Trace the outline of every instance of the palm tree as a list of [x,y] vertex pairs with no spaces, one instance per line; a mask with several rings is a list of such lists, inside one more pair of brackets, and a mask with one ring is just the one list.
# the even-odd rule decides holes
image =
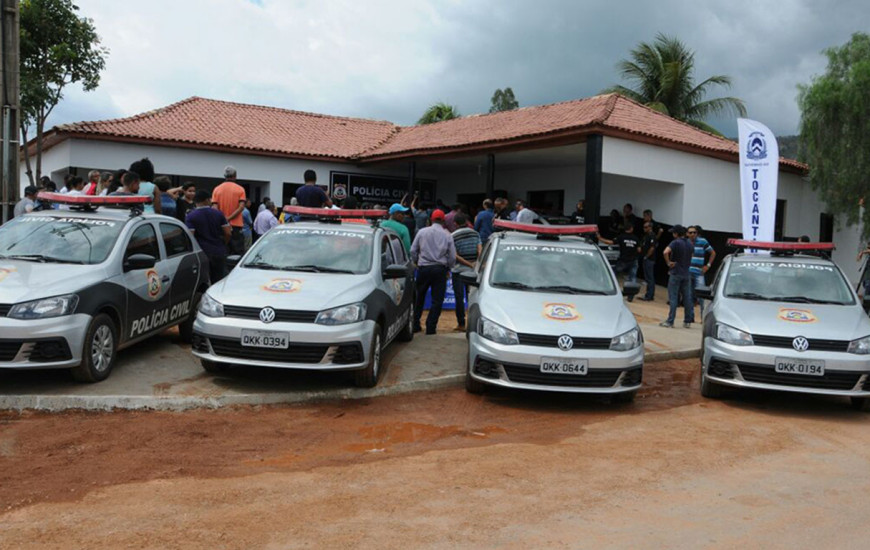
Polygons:
[[731,112],[746,117],[746,109],[743,101],[734,97],[704,99],[710,87],[719,85],[731,88],[731,78],[723,75],[713,76],[696,85],[694,81],[694,54],[678,39],[659,33],[652,44],[642,42],[630,52],[630,60],[622,60],[617,66],[624,80],[632,84],[633,88],[617,85],[605,91],[615,92],[670,116],[709,132],[721,135],[716,129],[704,122],[707,117]]
[[456,107],[443,102],[438,102],[427,109],[424,113],[422,117],[418,120],[418,124],[428,124],[453,119],[461,116]]

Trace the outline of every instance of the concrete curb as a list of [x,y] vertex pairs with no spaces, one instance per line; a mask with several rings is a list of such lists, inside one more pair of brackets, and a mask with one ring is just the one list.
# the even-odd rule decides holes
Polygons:
[[[464,372],[422,379],[369,389],[347,388],[307,391],[294,391],[278,393],[232,394],[217,396],[173,396],[83,395],[0,395],[0,410],[35,410],[47,412],[59,412],[69,410],[109,411],[114,410],[144,410],[181,411],[200,408],[217,408],[242,405],[264,405],[306,403],[334,400],[373,398],[411,392],[452,387],[462,384],[464,380]],[[650,352],[645,355],[645,363],[696,357],[700,356],[700,348],[670,351]]]

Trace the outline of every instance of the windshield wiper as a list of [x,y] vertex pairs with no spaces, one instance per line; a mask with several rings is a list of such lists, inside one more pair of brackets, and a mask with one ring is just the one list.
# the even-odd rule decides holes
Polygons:
[[321,272],[328,273],[338,273],[353,274],[354,272],[350,270],[333,268],[332,267],[316,265],[300,265],[298,266],[287,266],[282,269],[293,271],[308,271],[317,273]]
[[4,256],[4,258],[28,261],[34,261],[42,263],[57,263],[80,264],[84,264],[83,261],[68,260],[60,258],[53,257],[37,254],[23,254],[21,255],[14,255]]
[[281,266],[277,266],[266,262],[250,262],[243,264],[243,267],[249,267],[257,269],[274,270],[282,270]]
[[726,294],[726,297],[731,298],[737,298],[751,300],[757,300],[770,301],[771,298],[755,293],[751,292],[743,292],[739,293]]
[[803,296],[785,296],[783,297],[778,297],[772,298],[773,301],[796,302],[802,303],[823,304],[836,304],[843,305],[843,303],[839,301],[816,299]]
[[499,287],[519,289],[531,289],[534,288],[526,284],[514,281],[503,282],[493,283],[493,286]]
[[577,294],[605,295],[609,294],[607,292],[593,289],[584,289],[566,285],[550,285],[548,286],[539,286],[533,287],[533,290],[539,290],[560,291]]

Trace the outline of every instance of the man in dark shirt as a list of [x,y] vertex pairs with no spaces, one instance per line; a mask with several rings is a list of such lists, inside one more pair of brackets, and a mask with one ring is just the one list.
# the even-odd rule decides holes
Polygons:
[[[627,281],[632,282],[636,282],[637,262],[640,251],[639,241],[634,232],[633,224],[632,226],[627,219],[624,225],[624,232],[619,235],[613,240],[606,239],[599,236],[599,240],[607,244],[618,244],[620,253],[614,267],[614,271],[617,275],[624,274]],[[634,296],[629,296],[627,301],[633,301]]]
[[661,323],[660,326],[671,328],[675,320],[677,308],[681,299],[684,307],[684,328],[689,328],[694,321],[694,308],[689,269],[693,252],[693,245],[686,239],[687,229],[680,225],[676,225],[671,229],[674,239],[664,251],[663,255],[669,269],[668,293],[670,309],[667,320]]
[[297,189],[295,195],[299,206],[313,208],[332,207],[332,202],[323,190],[316,185],[316,173],[312,170],[306,170],[304,174],[305,185]]
[[187,213],[195,208],[196,185],[192,182],[188,181],[182,185],[182,193],[176,201],[176,216],[178,220],[184,223],[186,220]]
[[575,225],[583,225],[585,222],[585,213],[584,200],[579,200],[576,205],[576,209],[570,216],[571,223]]
[[643,269],[643,275],[647,286],[645,294],[640,300],[645,301],[653,301],[655,292],[655,281],[654,276],[655,258],[658,236],[654,233],[653,221],[644,221],[644,231],[641,242],[641,261]]
[[643,223],[651,222],[652,228],[652,232],[656,239],[658,239],[662,236],[663,228],[660,223],[659,223],[653,219],[653,213],[651,209],[647,209],[643,211]]
[[635,235],[639,235],[641,232],[642,224],[641,219],[636,216],[633,212],[633,205],[630,203],[626,203],[623,208],[623,216],[625,220],[625,225],[629,224],[633,226]]
[[211,207],[211,196],[209,192],[201,189],[196,191],[194,201],[197,207],[188,213],[185,222],[188,227],[192,230],[198,243],[205,253],[209,260],[209,271],[211,284],[215,284],[226,275],[227,244],[232,234],[232,229],[226,218],[220,210]]

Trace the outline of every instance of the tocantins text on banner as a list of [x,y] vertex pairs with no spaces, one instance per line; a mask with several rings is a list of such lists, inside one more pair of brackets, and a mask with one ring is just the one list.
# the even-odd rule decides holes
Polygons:
[[743,239],[748,240],[765,241],[769,242],[774,240],[774,234],[779,164],[779,152],[775,136],[765,125],[753,120],[738,118],[740,175],[742,203]]

